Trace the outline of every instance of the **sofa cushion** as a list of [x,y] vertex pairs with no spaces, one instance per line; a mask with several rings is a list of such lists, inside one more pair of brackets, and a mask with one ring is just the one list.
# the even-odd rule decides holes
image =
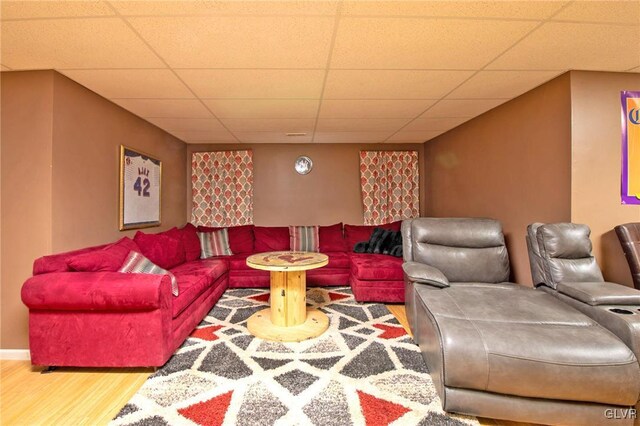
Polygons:
[[221,259],[228,259],[226,258],[221,258],[219,259],[206,259],[184,263],[169,270],[177,277],[185,275],[200,275],[209,277],[213,281],[217,279],[228,271],[228,263]]
[[176,277],[180,293],[178,297],[173,299],[172,313],[172,317],[175,318],[179,315],[208,288],[227,271],[227,265],[225,261],[209,259],[185,263],[171,270]]
[[256,253],[276,251],[285,251],[290,250],[290,246],[289,227],[264,227],[254,226],[255,241],[254,250]]
[[351,273],[356,278],[360,280],[393,280],[404,281],[402,265],[403,259],[385,255],[371,254],[350,254],[351,266]]
[[319,249],[321,253],[330,252],[340,252],[347,251],[346,243],[343,234],[343,226],[342,222],[337,224],[328,226],[320,226],[318,231],[319,237]]
[[291,250],[296,251],[319,252],[319,235],[318,226],[289,226],[290,244]]
[[[252,253],[254,250],[254,225],[243,225],[237,226],[227,227],[230,248],[233,253]],[[225,228],[223,227],[213,227],[199,226],[197,231],[206,232],[216,231]]]
[[68,264],[68,260],[72,257],[81,254],[88,253],[108,247],[109,243],[104,245],[94,246],[62,253],[54,254],[41,257],[35,260],[33,266],[33,276],[48,273],[63,272],[69,272],[71,269]]
[[125,273],[146,274],[163,275],[167,275],[171,278],[172,292],[173,296],[178,296],[179,292],[176,278],[174,274],[160,267],[152,262],[140,253],[136,251],[130,251],[128,255],[119,269],[118,272]]
[[197,234],[200,241],[201,249],[201,258],[205,259],[216,256],[228,256],[233,254],[229,246],[228,233],[227,229],[224,228],[217,231],[207,232],[198,232]]
[[181,240],[162,234],[147,234],[139,231],[134,235],[134,240],[139,247],[142,254],[155,264],[165,269],[170,269],[185,262],[185,253],[184,246]]
[[71,270],[82,272],[116,272],[123,263],[125,259],[131,251],[139,252],[140,250],[134,241],[127,237],[123,237],[122,239],[101,249],[93,250],[68,257],[67,262]]
[[197,228],[190,223],[187,223],[183,228],[179,229],[175,227],[161,234],[174,238],[182,240],[185,253],[185,261],[188,262],[199,259],[201,252],[200,241],[197,235]]
[[380,228],[395,231],[400,231],[402,221],[397,221],[392,223],[379,225],[344,225],[344,235],[347,245],[347,251],[352,251],[358,242],[368,242],[375,228]]
[[326,252],[325,254],[329,257],[328,264],[324,267],[317,270],[326,269],[350,269],[350,258],[348,253],[344,252]]

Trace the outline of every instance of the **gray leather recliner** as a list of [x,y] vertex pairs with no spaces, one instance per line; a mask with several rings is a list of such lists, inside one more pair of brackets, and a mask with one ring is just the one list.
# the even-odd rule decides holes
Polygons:
[[509,260],[500,223],[490,219],[453,219],[420,218],[404,221],[402,225],[407,314],[411,329],[428,367],[445,411],[509,420],[551,424],[633,424],[630,418],[609,420],[605,411],[632,408],[640,393],[640,367],[634,354],[623,342],[596,322],[551,295],[509,282]]
[[551,294],[587,315],[615,334],[632,349],[638,359],[640,359],[640,291],[619,284],[606,282],[592,252],[592,244],[590,240],[590,228],[586,225],[570,223],[542,224],[534,223],[527,227],[527,242],[533,282],[537,288]]

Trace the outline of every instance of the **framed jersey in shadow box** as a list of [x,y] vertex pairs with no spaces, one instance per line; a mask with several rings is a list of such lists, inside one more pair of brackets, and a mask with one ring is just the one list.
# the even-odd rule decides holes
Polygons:
[[121,145],[120,150],[119,228],[120,230],[124,230],[157,226],[161,225],[161,198],[162,164],[160,160],[140,151]]

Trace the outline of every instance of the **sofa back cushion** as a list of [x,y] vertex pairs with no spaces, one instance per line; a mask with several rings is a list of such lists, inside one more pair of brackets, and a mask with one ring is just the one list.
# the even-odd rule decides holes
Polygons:
[[405,260],[419,262],[439,269],[452,282],[473,282],[496,283],[508,281],[510,273],[508,254],[500,222],[490,219],[464,218],[419,218],[406,221],[403,227],[403,238],[407,240],[405,246],[409,253],[405,253]]
[[595,259],[592,255],[592,244],[590,240],[590,228],[586,225],[570,223],[557,223],[555,224],[544,224],[537,227],[536,238],[540,255],[543,260],[546,284],[554,288],[559,284],[565,282],[601,282],[605,280]]
[[375,228],[381,228],[394,231],[400,231],[402,221],[397,221],[392,223],[379,225],[344,225],[344,235],[347,245],[347,251],[353,251],[355,246],[359,242],[368,242]]
[[329,252],[343,252],[347,251],[346,243],[343,234],[343,226],[342,222],[337,224],[328,226],[319,226],[319,250],[324,253]]
[[196,260],[200,258],[200,253],[201,249],[196,227],[190,223],[187,223],[183,228],[179,229],[175,227],[162,233],[162,234],[173,238],[182,240],[185,253],[185,260],[188,262]]
[[164,269],[169,269],[179,265],[185,262],[185,251],[183,243],[181,239],[173,238],[164,234],[148,234],[138,231],[134,237],[135,242],[139,247],[141,253],[153,263]]
[[136,243],[128,237],[123,237],[122,239],[99,250],[94,250],[70,256],[67,260],[68,265],[70,270],[84,272],[116,272],[120,267],[130,252],[139,252],[140,250]]
[[[254,225],[243,225],[239,226],[227,227],[229,240],[229,245],[231,250],[234,254],[245,253],[254,253]],[[213,232],[224,228],[222,227],[214,227],[198,226],[198,232]]]
[[266,227],[254,226],[255,241],[255,245],[254,249],[256,253],[275,251],[285,251],[290,250],[290,244],[289,227]]

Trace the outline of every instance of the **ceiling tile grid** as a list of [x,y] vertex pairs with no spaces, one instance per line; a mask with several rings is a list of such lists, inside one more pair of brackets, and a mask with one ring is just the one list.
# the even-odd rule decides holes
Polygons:
[[188,143],[321,143],[380,142],[418,143],[427,141],[571,69],[640,72],[640,1],[268,1],[3,1],[0,5],[2,70],[54,69]]

